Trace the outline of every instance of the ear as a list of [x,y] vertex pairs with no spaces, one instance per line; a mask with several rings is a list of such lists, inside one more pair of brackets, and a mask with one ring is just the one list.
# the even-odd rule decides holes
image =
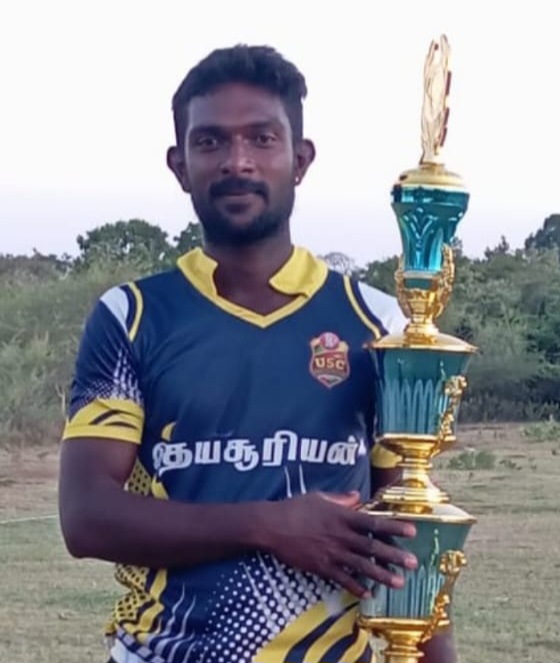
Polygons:
[[295,148],[294,181],[296,185],[299,185],[303,179],[309,167],[314,160],[316,154],[315,147],[312,141],[307,139],[303,139],[296,144]]
[[168,147],[167,156],[167,165],[174,174],[184,192],[190,194],[191,190],[183,151],[177,146]]

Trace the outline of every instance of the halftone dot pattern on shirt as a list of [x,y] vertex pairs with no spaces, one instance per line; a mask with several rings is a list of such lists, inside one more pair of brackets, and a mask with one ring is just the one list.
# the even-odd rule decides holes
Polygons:
[[215,594],[215,602],[209,617],[205,636],[209,636],[211,643],[204,654],[203,659],[213,663],[250,663],[258,650],[276,638],[286,626],[295,620],[312,606],[326,598],[336,587],[316,577],[287,567],[271,556],[258,554],[247,561],[240,564],[229,577],[223,578],[223,583]]

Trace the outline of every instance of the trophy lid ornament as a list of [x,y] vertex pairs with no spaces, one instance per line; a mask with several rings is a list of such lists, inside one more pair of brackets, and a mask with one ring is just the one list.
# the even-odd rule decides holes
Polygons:
[[421,119],[421,141],[422,155],[418,167],[404,172],[400,176],[397,184],[411,186],[421,185],[443,187],[449,189],[464,190],[463,179],[457,174],[449,171],[444,167],[441,156],[441,151],[446,139],[450,109],[448,103],[452,77],[450,65],[451,51],[447,37],[443,34],[439,40],[432,40],[424,64],[423,97]]
[[433,40],[430,45],[424,66],[424,90],[421,120],[421,131],[422,155],[420,163],[438,163],[441,148],[444,144],[447,133],[447,126],[449,114],[448,100],[451,82],[450,59],[450,46],[446,36],[442,35],[439,41]]
[[[409,322],[404,335],[408,346],[424,345],[428,342],[435,346],[454,346],[455,350],[466,351],[468,343],[441,336],[434,322],[443,312],[451,295],[455,274],[452,245],[458,225],[467,210],[469,195],[461,177],[446,168],[441,157],[442,148],[446,139],[449,116],[448,100],[451,80],[450,60],[451,50],[446,36],[442,35],[439,39],[431,42],[424,64],[423,96],[421,122],[421,139],[422,155],[418,166],[401,174],[392,190],[392,206],[397,218],[403,249],[398,271],[395,276],[398,301]],[[394,343],[395,339],[386,338],[381,343],[386,345]],[[470,353],[476,349],[469,347]]]

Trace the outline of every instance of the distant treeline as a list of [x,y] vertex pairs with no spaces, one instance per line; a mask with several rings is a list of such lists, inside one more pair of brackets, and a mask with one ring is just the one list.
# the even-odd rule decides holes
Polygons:
[[[43,444],[58,440],[79,337],[86,317],[95,299],[109,286],[173,265],[178,255],[201,243],[200,227],[193,223],[171,241],[157,225],[136,219],[107,224],[78,237],[78,257],[35,254],[31,256],[0,255],[0,444]],[[455,246],[456,280],[451,302],[438,324],[442,330],[474,343],[481,350],[471,364],[468,377],[469,385],[461,406],[461,422],[520,421],[560,418],[560,215],[550,215],[536,233],[528,237],[523,248],[512,251],[504,237],[497,247],[487,249],[482,259],[471,259],[464,255],[459,243]],[[350,257],[334,252],[322,257],[336,269],[351,273],[374,286],[393,294],[397,256],[358,267]]]

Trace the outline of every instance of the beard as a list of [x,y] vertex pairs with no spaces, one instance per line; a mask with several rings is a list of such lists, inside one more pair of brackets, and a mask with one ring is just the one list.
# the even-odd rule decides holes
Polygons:
[[[218,246],[247,246],[278,235],[286,225],[292,213],[295,201],[295,188],[291,182],[278,192],[276,201],[271,202],[269,187],[265,183],[255,182],[239,178],[229,178],[210,187],[208,197],[192,192],[191,197],[194,210],[201,224],[206,241]],[[213,202],[218,198],[231,193],[253,193],[261,196],[265,203],[265,209],[260,213],[242,224],[236,223],[234,213],[229,215],[220,211]]]

